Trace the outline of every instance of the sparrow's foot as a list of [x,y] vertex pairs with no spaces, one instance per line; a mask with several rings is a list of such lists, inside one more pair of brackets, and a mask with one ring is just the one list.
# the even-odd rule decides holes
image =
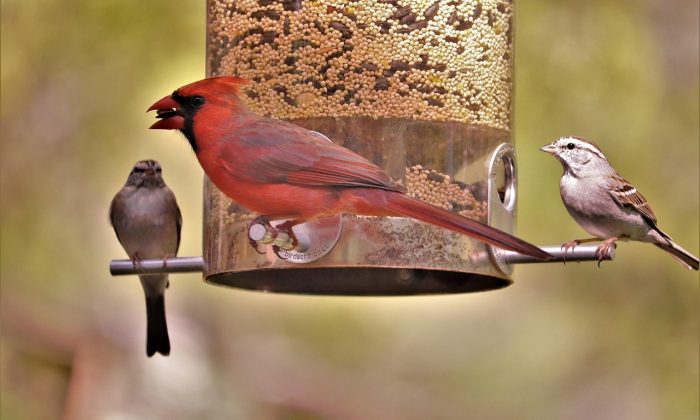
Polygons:
[[566,257],[569,250],[574,251],[575,247],[579,245],[580,244],[579,240],[572,240],[572,241],[562,244],[561,249],[563,252],[563,261],[565,265],[566,263]]
[[584,243],[596,241],[599,240],[596,238],[590,238],[586,239],[578,239],[562,244],[561,249],[563,252],[563,261],[566,265],[566,256],[569,251],[573,252],[576,247],[581,244]]
[[598,266],[599,268],[601,263],[605,258],[605,257],[609,252],[611,248],[616,248],[616,241],[620,238],[616,237],[611,237],[613,238],[606,239],[596,250],[595,254],[598,258]]

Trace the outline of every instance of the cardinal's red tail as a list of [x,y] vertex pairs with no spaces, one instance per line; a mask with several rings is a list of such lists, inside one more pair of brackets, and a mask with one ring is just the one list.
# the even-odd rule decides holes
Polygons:
[[408,217],[464,234],[503,249],[511,250],[523,254],[532,256],[541,260],[548,260],[552,258],[550,254],[531,244],[516,237],[494,228],[443,209],[435,207],[412,198],[402,193],[387,191],[385,195],[387,214]]

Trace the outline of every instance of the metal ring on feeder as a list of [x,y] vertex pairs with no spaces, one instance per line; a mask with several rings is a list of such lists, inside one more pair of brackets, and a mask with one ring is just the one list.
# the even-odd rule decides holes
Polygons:
[[[488,224],[505,231],[511,232],[515,230],[515,219],[517,182],[514,147],[510,144],[505,143],[498,146],[491,157],[489,164],[488,193]],[[510,275],[513,270],[512,266],[506,263],[503,257],[505,251],[489,245],[489,250],[497,267],[504,273]]]

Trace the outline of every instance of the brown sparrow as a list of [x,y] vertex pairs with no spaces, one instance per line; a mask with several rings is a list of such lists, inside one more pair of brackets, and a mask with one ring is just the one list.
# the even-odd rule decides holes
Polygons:
[[[135,164],[124,186],[116,195],[111,203],[109,216],[119,241],[137,268],[142,259],[164,259],[176,255],[179,246],[182,221],[181,214],[174,195],[161,177],[161,165],[154,160],[142,160]],[[139,276],[145,294],[147,314],[147,354],[150,358],[156,351],[167,356],[170,352],[170,345],[165,315],[164,300],[164,293],[168,283],[168,274],[144,274]]]
[[698,270],[699,263],[697,258],[672,241],[672,239],[657,226],[657,219],[645,198],[621,176],[611,166],[599,147],[587,140],[577,137],[563,137],[539,149],[553,155],[563,164],[564,173],[560,181],[560,191],[563,202],[569,213],[578,224],[595,238],[572,241],[563,245],[564,252],[581,243],[605,239],[596,252],[600,262],[617,240],[631,240],[651,243],[671,254],[682,264],[689,269]]

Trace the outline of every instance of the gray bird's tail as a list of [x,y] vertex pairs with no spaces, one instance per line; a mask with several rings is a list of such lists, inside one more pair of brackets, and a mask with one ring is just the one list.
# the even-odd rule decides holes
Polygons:
[[699,270],[699,262],[698,258],[694,256],[667,237],[667,243],[655,243],[656,246],[668,252],[677,260],[688,269]]
[[147,322],[147,354],[150,358],[157,352],[168,356],[170,352],[170,344],[165,314],[164,299],[163,293],[150,296],[146,296]]
[[168,285],[168,275],[139,275],[145,293],[147,317],[147,339],[146,346],[148,358],[152,356],[157,352],[163,355],[169,355],[171,349],[170,344],[166,320],[164,300],[164,292]]

